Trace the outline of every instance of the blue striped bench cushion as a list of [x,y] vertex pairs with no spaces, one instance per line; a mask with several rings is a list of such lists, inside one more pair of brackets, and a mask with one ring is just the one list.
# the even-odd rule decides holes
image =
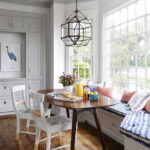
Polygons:
[[120,126],[120,132],[126,136],[131,138],[143,144],[148,147],[150,147],[150,114],[145,111],[141,111],[137,112],[131,112],[128,114],[126,116],[122,122]]
[[109,106],[102,108],[108,111],[116,114],[124,117],[125,116],[129,113],[131,112],[129,105],[126,103],[121,102],[117,104],[112,106]]

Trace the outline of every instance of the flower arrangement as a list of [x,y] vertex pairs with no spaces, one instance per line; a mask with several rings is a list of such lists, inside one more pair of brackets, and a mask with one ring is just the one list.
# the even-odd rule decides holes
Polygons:
[[64,86],[68,86],[73,85],[76,81],[76,75],[71,74],[67,74],[63,73],[63,75],[59,77],[59,83],[60,83]]

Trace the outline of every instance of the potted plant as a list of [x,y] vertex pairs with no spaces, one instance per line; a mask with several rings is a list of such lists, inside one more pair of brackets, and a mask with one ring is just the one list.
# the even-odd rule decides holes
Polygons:
[[64,91],[72,92],[74,83],[76,82],[76,75],[71,74],[67,74],[63,73],[64,74],[60,76],[59,79],[59,83],[61,83],[63,85],[64,89]]

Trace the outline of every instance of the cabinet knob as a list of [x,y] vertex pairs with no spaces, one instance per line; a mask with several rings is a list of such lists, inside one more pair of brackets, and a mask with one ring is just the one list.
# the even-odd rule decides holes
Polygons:
[[7,89],[6,85],[5,87],[4,85],[4,89]]
[[8,102],[4,101],[4,105],[5,104]]
[[30,72],[30,68],[28,68],[28,72]]
[[31,89],[30,85],[29,84],[28,89]]

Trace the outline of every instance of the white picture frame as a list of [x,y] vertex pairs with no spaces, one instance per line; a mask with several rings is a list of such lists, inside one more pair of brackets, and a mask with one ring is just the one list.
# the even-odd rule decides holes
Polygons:
[[1,53],[1,71],[19,72],[21,69],[21,49],[20,44],[14,44],[4,43],[0,43]]

